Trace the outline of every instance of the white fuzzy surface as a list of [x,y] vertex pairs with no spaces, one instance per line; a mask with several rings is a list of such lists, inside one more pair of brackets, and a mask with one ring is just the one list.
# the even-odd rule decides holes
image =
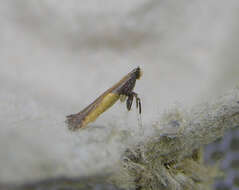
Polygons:
[[73,133],[69,132],[64,124],[65,116],[79,111],[92,101],[101,93],[134,68],[140,65],[144,72],[143,79],[137,82],[135,90],[140,96],[142,100],[142,117],[144,126],[150,131],[151,124],[158,119],[158,115],[170,105],[179,102],[183,105],[188,106],[211,98],[238,84],[239,69],[238,58],[239,2],[235,0],[189,1],[185,0],[151,1],[142,0],[138,1],[120,1],[98,0],[82,1],[78,0],[66,1],[43,0],[37,1],[0,0],[0,22],[1,26],[0,47],[0,182],[24,182],[60,176],[82,176],[104,171],[112,166],[120,157],[120,153],[132,139],[130,134],[137,129],[137,117],[134,104],[132,112],[128,113],[125,106],[118,103],[103,115],[86,129]]

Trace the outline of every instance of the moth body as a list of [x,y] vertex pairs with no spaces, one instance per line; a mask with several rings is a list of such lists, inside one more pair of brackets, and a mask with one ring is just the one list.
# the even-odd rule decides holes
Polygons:
[[135,86],[136,80],[140,78],[142,72],[141,71],[139,67],[129,73],[124,77],[117,83],[109,89],[106,91],[100,96],[92,103],[80,112],[78,113],[66,116],[67,118],[66,123],[68,124],[68,128],[71,130],[75,130],[79,128],[83,128],[87,126],[88,123],[93,122],[105,111],[108,109],[119,99],[124,102],[127,97],[126,106],[128,110],[130,110],[132,105],[133,99],[135,96],[136,100],[136,107],[139,108],[139,113],[141,113],[141,105],[140,100],[137,95],[133,90]]

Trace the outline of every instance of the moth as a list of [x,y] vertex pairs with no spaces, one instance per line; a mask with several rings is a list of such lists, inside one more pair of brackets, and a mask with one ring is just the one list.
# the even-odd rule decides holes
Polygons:
[[139,114],[141,114],[141,101],[137,93],[133,92],[136,82],[136,80],[140,79],[142,72],[139,66],[130,72],[126,75],[118,82],[106,91],[96,99],[96,100],[81,111],[79,113],[73,114],[66,116],[66,122],[68,126],[69,129],[74,131],[80,128],[84,128],[86,127],[88,123],[93,122],[104,112],[112,106],[116,101],[120,99],[123,103],[127,97],[126,106],[127,108],[130,112],[134,97],[136,100],[136,107],[139,111]]

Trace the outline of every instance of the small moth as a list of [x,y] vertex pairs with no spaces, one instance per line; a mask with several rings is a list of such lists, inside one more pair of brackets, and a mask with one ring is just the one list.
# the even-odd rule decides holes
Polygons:
[[138,67],[134,69],[113,86],[106,91],[101,95],[92,103],[78,113],[66,116],[66,123],[68,124],[68,128],[71,130],[75,130],[77,129],[86,127],[87,123],[94,122],[98,116],[108,109],[119,99],[123,102],[127,99],[126,104],[127,109],[130,110],[132,105],[133,100],[135,97],[136,101],[136,108],[139,109],[139,113],[141,114],[141,101],[137,93],[133,92],[133,90],[135,86],[136,80],[141,78],[142,72],[140,68],[140,67]]

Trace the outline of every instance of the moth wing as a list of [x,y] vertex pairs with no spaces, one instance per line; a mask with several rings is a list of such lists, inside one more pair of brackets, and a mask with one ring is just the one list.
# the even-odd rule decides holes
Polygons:
[[103,97],[103,94],[97,98],[94,102],[89,105],[81,111],[75,114],[72,114],[65,117],[67,118],[65,122],[68,124],[68,128],[73,131],[78,129],[79,128],[83,128],[84,126],[84,120],[87,115],[97,107]]

